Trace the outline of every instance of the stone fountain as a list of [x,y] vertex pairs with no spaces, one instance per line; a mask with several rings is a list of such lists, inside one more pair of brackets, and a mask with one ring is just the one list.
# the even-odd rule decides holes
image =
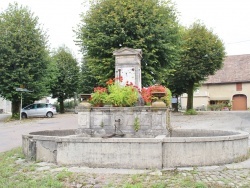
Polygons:
[[[51,162],[61,165],[78,165],[92,167],[144,169],[159,169],[177,167],[215,165],[230,163],[244,159],[248,153],[248,133],[242,132],[214,130],[180,129],[171,130],[171,136],[169,129],[170,112],[167,107],[138,106],[132,107],[100,107],[96,108],[83,105],[78,106],[78,129],[74,130],[59,130],[34,132],[27,135],[23,135],[23,150],[25,155],[28,160],[33,160]],[[127,48],[123,48],[114,52],[116,59],[116,76],[120,76],[127,77],[131,82],[140,84],[140,68],[141,50],[136,50]]]

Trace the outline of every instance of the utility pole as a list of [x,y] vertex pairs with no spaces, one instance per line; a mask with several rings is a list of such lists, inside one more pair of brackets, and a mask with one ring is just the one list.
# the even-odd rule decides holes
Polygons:
[[16,91],[19,91],[21,93],[21,97],[20,108],[20,121],[22,119],[21,115],[22,105],[22,92],[34,92],[24,88],[16,88]]

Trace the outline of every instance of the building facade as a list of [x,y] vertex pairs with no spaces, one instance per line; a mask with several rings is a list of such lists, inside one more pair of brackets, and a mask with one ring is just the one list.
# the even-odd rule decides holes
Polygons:
[[[250,108],[250,53],[245,55],[235,55],[226,57],[223,63],[223,67],[215,73],[216,74],[208,77],[208,78],[197,91],[194,92],[194,109],[203,109],[207,110],[213,106],[223,104],[220,106],[228,107],[223,110],[246,110]],[[185,109],[187,101],[187,96],[185,93],[181,98],[181,104]]]

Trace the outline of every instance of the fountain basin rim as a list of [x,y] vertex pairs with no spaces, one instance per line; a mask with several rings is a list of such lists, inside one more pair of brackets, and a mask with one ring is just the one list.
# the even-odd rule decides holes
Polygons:
[[[25,155],[28,160],[34,160],[52,162],[61,165],[81,165],[90,167],[109,168],[125,168],[142,169],[155,168],[159,169],[176,167],[199,166],[217,165],[231,163],[245,158],[248,153],[248,133],[241,131],[226,131],[218,130],[218,133],[214,130],[179,129],[172,133],[179,136],[186,135],[190,136],[193,135],[213,135],[210,137],[166,137],[166,135],[159,135],[153,138],[120,138],[82,137],[79,135],[71,135],[72,131],[65,132],[56,130],[54,131],[42,131],[27,135],[23,135],[23,150]],[[51,135],[53,136],[46,136],[46,133]],[[55,136],[56,133],[62,136]]]
[[[164,142],[178,143],[179,142],[212,142],[226,140],[224,141],[237,140],[249,137],[249,133],[248,132],[240,131],[229,131],[219,130],[197,129],[176,129],[175,132],[181,131],[183,132],[188,131],[192,131],[221,132],[225,134],[227,133],[230,135],[200,136],[177,136],[169,137],[166,135],[159,135],[153,138],[133,137],[114,137],[110,138],[94,137],[86,137],[79,135],[74,135],[58,136],[38,135],[39,132],[42,133],[48,131],[46,131],[33,132],[28,135],[23,135],[24,137],[31,138],[35,140],[53,140],[56,142],[66,142],[70,141],[75,143],[80,142],[118,142],[124,143],[129,142],[133,143],[137,142],[141,142],[145,143],[149,142],[153,143]],[[54,132],[50,130],[49,132]]]

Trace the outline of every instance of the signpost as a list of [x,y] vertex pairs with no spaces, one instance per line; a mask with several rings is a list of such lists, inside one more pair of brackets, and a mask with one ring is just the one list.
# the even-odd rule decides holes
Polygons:
[[31,91],[25,88],[16,88],[16,91],[19,91],[21,94],[21,98],[20,111],[20,119],[21,121],[21,117],[22,103],[22,92],[34,92],[32,91]]

